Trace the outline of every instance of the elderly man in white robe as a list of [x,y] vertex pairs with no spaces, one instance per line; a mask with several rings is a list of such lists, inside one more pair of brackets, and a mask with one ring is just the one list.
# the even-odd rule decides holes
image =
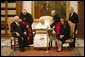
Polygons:
[[[45,17],[40,17],[39,19],[39,23],[35,26],[35,30],[38,29],[42,29],[40,30],[45,29],[42,31],[46,30],[46,33],[39,33],[41,34],[38,33],[37,35],[37,32],[34,38],[34,47],[49,47],[50,37],[49,39],[48,30],[50,30],[51,29],[49,25],[50,25],[50,21],[49,23],[50,19],[51,19],[53,18],[49,16],[43,16]],[[46,18],[49,17],[50,18],[49,21],[46,21]]]
[[49,22],[44,20],[44,18],[42,17],[39,18],[39,22],[35,27],[35,29],[50,29],[49,24]]

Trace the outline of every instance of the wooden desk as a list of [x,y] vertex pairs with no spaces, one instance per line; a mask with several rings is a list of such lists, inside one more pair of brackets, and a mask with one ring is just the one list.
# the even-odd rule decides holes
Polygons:
[[52,30],[44,29],[33,29],[35,30],[34,43],[33,41],[34,45],[34,48],[46,48],[48,50],[49,45],[51,38],[50,37],[50,33],[48,33]]

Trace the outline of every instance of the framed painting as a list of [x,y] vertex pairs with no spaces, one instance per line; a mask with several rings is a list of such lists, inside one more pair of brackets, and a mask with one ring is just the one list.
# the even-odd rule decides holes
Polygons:
[[59,14],[62,18],[67,19],[68,19],[68,14],[69,2],[67,1],[32,1],[32,13],[34,20],[34,21],[38,21],[39,19],[39,17],[44,16],[50,16],[51,15],[51,11],[54,10],[56,10],[57,14]]

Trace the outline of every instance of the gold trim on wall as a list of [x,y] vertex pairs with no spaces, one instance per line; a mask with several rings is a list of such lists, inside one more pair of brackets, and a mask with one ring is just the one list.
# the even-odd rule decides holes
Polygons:
[[33,16],[34,22],[38,22],[39,20],[40,19],[35,19],[34,16],[34,1],[32,1],[31,5],[32,3],[32,11],[31,11]]
[[[69,17],[69,12],[70,2],[68,1],[66,1],[66,18],[68,21]],[[31,11],[33,16],[34,22],[38,22],[40,20],[35,18],[34,17],[34,1],[32,1],[31,5],[32,3],[32,11]]]
[[70,3],[71,2],[67,1],[66,6],[67,10],[66,8],[66,19],[69,20],[69,13]]

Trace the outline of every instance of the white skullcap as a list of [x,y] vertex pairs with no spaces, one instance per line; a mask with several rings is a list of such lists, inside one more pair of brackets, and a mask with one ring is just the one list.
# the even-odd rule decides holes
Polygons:
[[44,20],[43,17],[40,17],[39,20]]

